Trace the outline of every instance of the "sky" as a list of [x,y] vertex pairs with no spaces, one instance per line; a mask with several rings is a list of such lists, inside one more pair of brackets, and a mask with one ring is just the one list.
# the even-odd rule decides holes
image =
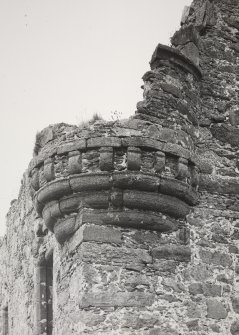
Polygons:
[[136,103],[142,99],[142,76],[148,70],[151,56],[158,43],[170,45],[170,38],[179,27],[183,7],[190,4],[192,0],[22,0],[0,0],[0,148],[1,152],[0,173],[0,235],[5,234],[5,217],[12,200],[17,198],[23,173],[31,160],[36,132],[51,124],[61,122],[76,124],[88,119],[96,112],[106,119],[111,119],[115,111],[123,118],[133,115],[136,109]]

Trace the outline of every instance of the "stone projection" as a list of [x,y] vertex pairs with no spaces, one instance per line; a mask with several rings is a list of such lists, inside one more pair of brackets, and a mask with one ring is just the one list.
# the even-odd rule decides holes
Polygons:
[[159,44],[153,54],[149,70],[143,77],[143,101],[138,103],[136,114],[127,120],[108,122],[100,120],[81,126],[62,124],[51,125],[37,135],[33,158],[23,178],[18,199],[12,202],[7,218],[7,235],[1,240],[0,267],[1,305],[1,332],[6,335],[74,335],[78,334],[167,335],[235,335],[239,334],[239,160],[239,0],[196,0],[183,11],[181,27],[171,39],[172,47]]

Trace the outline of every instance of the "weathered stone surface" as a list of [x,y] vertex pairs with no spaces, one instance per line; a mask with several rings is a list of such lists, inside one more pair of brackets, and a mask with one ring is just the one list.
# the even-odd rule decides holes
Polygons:
[[208,283],[204,283],[206,284],[203,284],[203,292],[205,296],[209,296],[214,297],[223,295],[222,294],[222,287],[218,285]]
[[34,169],[31,174],[31,185],[36,192],[39,188],[40,187],[39,182],[39,174],[37,169]]
[[228,276],[228,274],[219,274],[217,277],[217,279],[218,281],[230,284],[232,284],[232,280],[233,281],[231,276]]
[[107,191],[103,191],[101,192],[92,192],[88,193],[86,192],[82,194],[82,199],[81,206],[85,208],[86,207],[100,209],[109,207],[109,192]]
[[182,47],[181,52],[187,57],[194,63],[195,63],[198,67],[200,62],[199,51],[197,47],[193,42],[189,42],[184,46]]
[[59,200],[59,208],[61,213],[64,214],[69,214],[76,211],[77,210],[81,207],[81,204],[83,195],[80,193],[76,194],[74,194],[63,198]]
[[110,265],[114,264],[116,266],[124,267],[128,267],[133,264],[135,265],[139,265],[144,267],[148,264],[152,264],[152,256],[150,255],[148,250],[137,248],[138,249],[129,248],[125,245],[121,246],[117,246],[109,243],[104,245],[89,241],[81,244],[78,255],[82,261],[87,263],[92,261],[92,254],[95,255],[94,262],[96,264],[106,265]]
[[83,139],[79,140],[76,140],[73,142],[66,143],[62,145],[58,148],[57,149],[57,154],[60,155],[73,151],[79,150],[81,149],[85,149],[86,147],[86,141]]
[[215,176],[200,175],[200,179],[199,184],[200,190],[205,190],[211,193],[228,194],[238,194],[239,190],[239,186],[238,179],[234,177],[229,177],[219,176],[213,177]]
[[69,171],[70,174],[77,174],[81,172],[82,170],[81,153],[80,155],[79,151],[74,151],[69,153],[69,157],[68,161]]
[[165,194],[174,196],[185,201],[190,205],[194,205],[196,204],[198,200],[198,196],[196,192],[185,183],[183,181],[179,181],[175,179],[169,178],[161,178],[160,184],[159,187],[159,192]]
[[200,283],[196,282],[198,283],[193,283],[189,285],[189,290],[190,294],[195,295],[199,294],[203,294],[205,296],[210,296],[214,297],[217,296],[221,296],[222,290],[222,288],[218,285],[216,285],[208,283]]
[[191,301],[186,305],[188,305],[187,310],[187,315],[190,319],[201,318],[202,314],[202,310],[200,306],[196,303]]
[[57,219],[61,217],[61,213],[59,203],[58,201],[51,201],[45,206],[44,207],[42,214],[43,217],[46,225],[49,228],[47,229],[53,230],[53,226]]
[[194,126],[197,126],[198,124],[198,118],[194,111],[193,110],[189,108],[189,106],[180,100],[179,100],[177,104],[177,108],[182,115],[186,117],[189,121],[191,121]]
[[238,126],[239,124],[239,110],[232,110],[234,111],[230,111],[229,115],[229,119],[232,126]]
[[153,258],[158,259],[173,259],[179,261],[186,262],[190,261],[191,255],[191,251],[189,247],[177,245],[166,245],[162,246],[152,250],[152,254]]
[[100,153],[100,160],[99,164],[101,172],[102,171],[109,171],[113,170],[113,148],[109,147],[104,147],[106,148],[101,148]]
[[46,181],[50,182],[50,181],[54,180],[55,176],[54,171],[54,164],[52,160],[53,159],[47,159],[44,163],[44,176],[46,180]]
[[199,330],[198,323],[199,320],[197,319],[193,320],[191,320],[187,322],[187,326],[190,332],[191,331],[197,331]]
[[236,18],[230,17],[231,18],[227,18],[225,19],[228,24],[233,27],[239,29],[239,22]]
[[120,138],[116,137],[92,137],[94,138],[89,138],[87,141],[87,146],[88,148],[97,147],[119,147],[121,146],[121,142]]
[[214,333],[220,333],[221,329],[219,325],[215,324],[211,324],[213,325],[210,325],[210,327]]
[[159,44],[156,49],[152,57],[150,64],[151,64],[151,68],[152,70],[158,67],[158,61],[168,59],[170,59],[170,63],[171,62],[185,69],[185,71],[193,74],[196,78],[200,78],[201,76],[201,72],[197,66],[195,65],[187,58],[176,49],[170,48],[170,47]]
[[167,335],[179,335],[179,334],[176,329],[173,329],[169,324],[168,326],[164,326],[159,328],[156,327],[156,328],[150,330],[148,334],[149,335],[162,335],[160,334]]
[[237,320],[235,321],[231,324],[230,331],[232,335],[238,335],[239,333],[239,321]]
[[64,195],[70,194],[72,192],[70,187],[69,180],[65,179],[66,180],[56,180],[50,183],[45,185],[44,187],[39,190],[37,194],[37,198],[39,202],[44,204],[45,203],[59,198]]
[[89,191],[93,191],[109,189],[111,185],[111,183],[110,178],[108,174],[81,174],[83,175],[72,177],[70,179],[70,186],[73,191],[74,192]]
[[177,261],[173,260],[169,260],[163,259],[159,258],[161,259],[154,259],[153,268],[161,273],[166,273],[170,274],[175,273],[177,265]]
[[230,267],[232,264],[232,259],[230,255],[228,254],[222,253],[217,251],[213,252],[203,249],[202,248],[199,252],[200,257],[203,262],[209,264],[213,264],[224,267]]
[[84,225],[78,229],[75,233],[73,237],[69,240],[68,247],[69,252],[74,252],[79,246],[82,242],[86,242],[88,241],[106,243],[122,244],[122,235],[120,231],[111,227],[98,226],[94,225]]
[[211,163],[204,159],[203,161],[203,159],[199,161],[199,168],[201,172],[201,173],[206,174],[211,174],[213,170],[213,167]]
[[129,211],[129,210],[124,211],[118,210],[108,211],[110,210],[84,210],[79,216],[79,220],[80,224],[85,223],[89,223],[105,225],[112,225],[131,228],[144,229],[148,229],[162,232],[175,231],[178,227],[176,221],[165,216],[158,215],[154,212],[149,211],[145,212],[140,211],[136,210]]
[[177,171],[176,178],[180,180],[184,180],[189,176],[188,165],[188,161],[186,159],[180,158],[179,158],[177,166]]
[[189,159],[190,158],[190,154],[189,150],[186,149],[178,145],[169,143],[166,143],[164,147],[164,151],[170,154],[185,158],[185,159]]
[[239,314],[239,297],[235,297],[237,296],[233,297],[232,298],[232,306],[235,313]]
[[129,191],[125,191],[123,195],[123,202],[125,207],[129,208],[142,209],[159,212],[166,214],[175,218],[184,218],[188,213],[189,215],[190,210],[189,206],[180,200],[176,198],[161,194],[157,194],[152,192],[151,193],[147,192]]
[[93,307],[133,307],[148,306],[152,305],[154,298],[153,294],[148,294],[141,292],[133,292],[135,293],[127,292],[99,292],[95,291],[91,293],[86,293],[82,295],[79,300],[79,304],[80,308]]
[[[164,144],[165,140],[163,137],[162,131],[159,133],[161,133],[160,140],[157,140],[153,138],[149,137],[142,137],[137,136],[133,137],[126,137],[121,139],[122,145],[122,146],[131,147],[147,148],[151,148],[157,150],[163,150],[164,146]],[[161,141],[162,139],[162,143]]]
[[230,45],[230,48],[234,49],[236,52],[239,52],[239,43],[234,43]]
[[171,41],[174,46],[183,45],[189,42],[194,42],[197,46],[199,38],[198,32],[193,25],[189,25],[184,27],[175,33],[171,39]]
[[171,94],[177,98],[181,97],[181,93],[179,89],[176,86],[165,83],[162,83],[161,86],[162,89],[166,92]]
[[183,291],[185,291],[184,285],[181,283],[176,281],[176,280],[169,278],[171,279],[168,279],[164,278],[162,282],[162,285],[173,290],[174,292],[179,293]]
[[61,220],[54,224],[54,226],[53,230],[56,238],[59,243],[63,243],[75,232],[76,228],[76,221],[75,217],[71,217],[63,220]]
[[193,283],[189,285],[189,290],[190,294],[195,295],[199,294],[203,294],[203,287],[202,283]]
[[159,186],[160,180],[157,176],[153,176],[141,173],[134,172],[122,173],[118,172],[120,173],[113,173],[113,186],[117,188],[128,189],[133,189],[145,191],[151,191],[149,192],[157,191]]
[[217,300],[215,299],[211,299],[207,301],[207,317],[210,318],[220,320],[220,319],[224,319],[227,317],[228,313],[223,304]]
[[120,231],[116,229],[110,228],[112,227],[91,226],[87,226],[85,227],[81,227],[80,229],[82,232],[82,236],[83,241],[93,241],[105,243],[112,243],[121,244],[122,242],[122,235]]
[[39,134],[38,138],[39,140],[39,144],[41,148],[43,147],[49,142],[53,140],[54,136],[52,128],[50,126],[42,130]]
[[[233,127],[229,125],[223,124],[219,124],[221,125],[214,125],[211,129],[211,131],[214,137],[220,141],[224,143],[228,143],[232,145],[233,146],[238,146],[239,144],[239,129]],[[235,120],[231,121],[234,122],[234,121]]]

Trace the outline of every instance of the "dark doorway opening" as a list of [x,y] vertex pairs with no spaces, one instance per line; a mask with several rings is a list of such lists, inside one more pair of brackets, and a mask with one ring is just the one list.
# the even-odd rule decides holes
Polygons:
[[53,255],[44,260],[39,262],[36,269],[36,283],[35,287],[36,297],[36,335],[39,335],[45,333],[48,335],[52,335],[53,329],[53,306],[52,302],[53,298]]
[[5,306],[2,310],[2,334],[4,335],[8,335],[8,306]]

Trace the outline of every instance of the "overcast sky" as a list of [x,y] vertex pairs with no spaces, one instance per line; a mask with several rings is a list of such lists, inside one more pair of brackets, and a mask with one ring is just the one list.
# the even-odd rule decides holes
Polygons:
[[134,114],[136,103],[142,99],[142,76],[148,69],[151,56],[158,43],[169,44],[170,37],[179,26],[182,11],[185,5],[189,5],[192,0],[23,0],[0,0],[0,146],[1,152],[0,175],[0,236],[5,232],[5,217],[12,199],[17,198],[22,175],[31,159],[36,132],[53,123],[63,122],[77,124],[86,119],[96,112],[109,120],[113,111],[117,110],[124,118]]

